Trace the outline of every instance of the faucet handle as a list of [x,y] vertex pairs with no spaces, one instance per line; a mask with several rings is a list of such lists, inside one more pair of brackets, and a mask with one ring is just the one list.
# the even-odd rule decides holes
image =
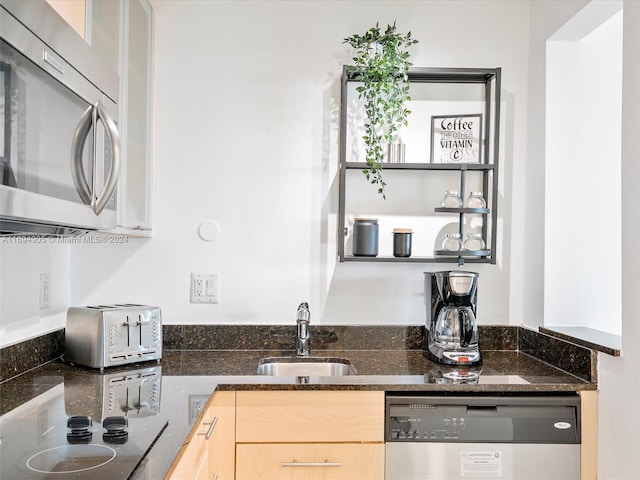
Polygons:
[[297,321],[309,322],[310,318],[310,313],[309,309],[308,304],[307,302],[302,302],[299,306],[297,312]]

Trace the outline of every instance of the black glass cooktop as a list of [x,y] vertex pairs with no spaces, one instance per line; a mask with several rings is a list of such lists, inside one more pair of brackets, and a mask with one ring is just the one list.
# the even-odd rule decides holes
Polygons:
[[0,478],[9,480],[28,479],[98,479],[102,478],[117,479],[128,479],[167,425],[167,419],[160,416],[133,417],[126,415],[95,418],[82,412],[66,412],[64,384],[60,384],[29,402],[0,417]]

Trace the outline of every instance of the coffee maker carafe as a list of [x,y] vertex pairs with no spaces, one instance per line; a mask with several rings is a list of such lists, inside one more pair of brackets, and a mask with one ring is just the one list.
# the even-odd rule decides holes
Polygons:
[[427,333],[426,344],[424,353],[426,357],[435,362],[447,365],[476,365],[481,363],[481,356],[479,348],[477,324],[475,320],[477,296],[477,273],[461,271],[443,271],[439,272],[425,272],[425,299],[427,316],[426,327]]

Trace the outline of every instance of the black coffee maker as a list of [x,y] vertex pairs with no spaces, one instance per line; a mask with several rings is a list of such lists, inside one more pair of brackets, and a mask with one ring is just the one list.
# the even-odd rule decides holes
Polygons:
[[427,358],[435,362],[446,365],[464,366],[477,365],[482,362],[479,347],[477,324],[475,320],[477,297],[477,273],[462,271],[442,271],[440,272],[425,272],[425,298],[427,318],[426,323],[427,336],[424,354]]

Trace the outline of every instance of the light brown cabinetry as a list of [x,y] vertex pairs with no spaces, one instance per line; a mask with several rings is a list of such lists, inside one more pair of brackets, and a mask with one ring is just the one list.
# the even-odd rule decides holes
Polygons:
[[209,457],[209,467],[211,474],[210,479],[225,480],[233,480],[235,475],[235,397],[236,393],[231,391],[222,391],[214,393],[207,417],[207,422],[217,418],[217,423],[210,438]]
[[384,442],[384,391],[239,391],[236,400],[236,441],[240,443],[256,442]]
[[384,478],[384,392],[324,391],[265,391],[261,392],[237,392],[236,405],[236,480],[281,479],[342,479],[359,480]]
[[233,480],[235,476],[235,392],[222,391],[214,393],[199,418],[186,443],[182,448],[166,478],[172,480],[198,480],[202,479]]
[[176,460],[175,467],[168,475],[167,478],[173,480],[185,480],[189,479],[198,480],[210,480],[209,459],[208,442],[201,433],[206,431],[203,425],[198,424],[199,429],[192,437],[182,448]]
[[597,438],[597,391],[580,391],[581,403],[581,438],[580,467],[582,480],[595,480],[597,477],[597,459],[598,455]]
[[341,480],[380,479],[384,478],[384,444],[378,443],[371,444],[341,443],[334,444],[320,443],[304,444],[237,444],[237,480],[298,479],[332,479]]

